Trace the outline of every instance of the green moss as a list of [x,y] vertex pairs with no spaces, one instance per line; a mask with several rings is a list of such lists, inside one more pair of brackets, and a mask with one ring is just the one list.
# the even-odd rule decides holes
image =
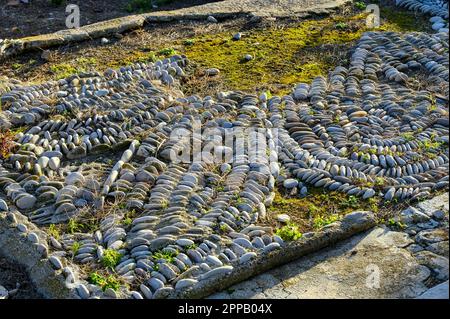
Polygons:
[[[179,42],[180,50],[201,67],[206,68],[216,67],[220,70],[227,87],[231,89],[249,91],[260,89],[262,85],[277,94],[289,92],[293,84],[301,82],[310,82],[318,75],[326,76],[339,62],[332,58],[336,53],[329,45],[348,45],[340,51],[346,52],[353,43],[360,38],[363,32],[369,31],[366,26],[367,13],[362,13],[352,16],[339,16],[318,20],[309,20],[282,28],[278,27],[251,30],[245,33],[241,40],[233,41],[232,36],[233,32],[225,32],[202,35],[196,38]],[[399,13],[385,9],[386,14],[382,16],[382,25],[378,30],[411,31],[418,28],[410,14]],[[247,54],[253,55],[254,59],[243,64],[242,57]],[[330,50],[328,54],[323,51],[324,46]]]
[[178,53],[177,52],[174,48],[165,48],[158,51],[158,55],[160,56],[169,57],[174,55]]
[[277,190],[273,203],[268,209],[270,213],[274,215],[281,214],[288,214],[292,220],[296,221],[307,229],[323,226],[329,222],[333,222],[342,216],[352,212],[356,209],[361,210],[369,210],[374,212],[378,212],[380,205],[380,199],[375,197],[367,200],[350,195],[311,187],[309,190],[309,195],[304,198],[289,198],[283,197]]
[[74,74],[82,72],[86,72],[92,70],[93,70],[97,67],[99,63],[96,58],[90,58],[80,57],[69,63],[63,63],[55,64],[50,66],[50,70],[53,74],[56,79],[61,79],[69,77]]

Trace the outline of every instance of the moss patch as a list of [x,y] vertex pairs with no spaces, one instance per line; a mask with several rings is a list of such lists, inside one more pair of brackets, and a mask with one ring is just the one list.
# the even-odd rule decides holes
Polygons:
[[[321,228],[326,225],[338,220],[340,217],[356,210],[368,210],[377,213],[379,212],[381,203],[379,198],[373,198],[366,200],[357,197],[316,188],[309,188],[309,195],[304,198],[286,198],[277,190],[272,206],[268,207],[269,219],[274,219],[277,214],[286,214],[290,216],[292,221],[298,225],[300,231],[304,233],[311,230]],[[383,207],[387,208],[386,202]]]
[[95,68],[98,64],[97,59],[92,57],[90,58],[80,57],[71,62],[55,64],[50,66],[50,70],[53,74],[55,79],[61,79],[66,78],[74,74],[95,70]]
[[[241,40],[235,42],[232,38],[232,32],[201,35],[188,43],[179,41],[180,50],[201,67],[206,68],[216,67],[220,70],[226,85],[229,89],[249,91],[270,89],[274,93],[288,93],[293,85],[300,82],[309,82],[318,75],[325,75],[341,61],[333,61],[332,56],[336,56],[336,47],[345,53],[361,36],[365,32],[370,30],[366,26],[366,12],[350,16],[340,16],[318,20],[309,20],[284,27],[279,25],[263,29],[255,29],[245,32]],[[411,16],[404,13],[397,13],[386,9],[379,30],[402,31],[409,31],[418,29]],[[253,55],[252,61],[244,61],[243,57],[247,54]]]

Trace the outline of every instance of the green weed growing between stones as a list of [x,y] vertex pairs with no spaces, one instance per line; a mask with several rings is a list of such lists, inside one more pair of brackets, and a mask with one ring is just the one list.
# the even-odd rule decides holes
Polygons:
[[302,234],[299,230],[298,226],[294,223],[289,223],[289,224],[277,229],[276,228],[275,234],[279,236],[285,241],[294,241],[300,239],[302,236]]
[[54,224],[52,224],[48,227],[47,232],[48,234],[58,240],[60,237],[60,231],[58,227]]
[[339,220],[340,218],[338,214],[334,214],[327,216],[323,216],[319,215],[314,218],[313,223],[313,228],[317,230],[322,228]]
[[111,269],[115,269],[113,268],[119,263],[122,256],[118,251],[111,249],[106,249],[104,252],[102,257],[100,261],[103,266]]
[[173,263],[174,259],[177,255],[177,253],[172,251],[157,251],[152,254],[152,258],[156,261],[162,259],[166,260],[169,263]]
[[360,9],[358,10],[363,10],[367,8],[365,7],[367,7],[365,3],[361,1],[358,1],[354,3],[355,8]]
[[116,291],[119,289],[121,285],[119,280],[113,275],[106,276],[102,275],[97,272],[94,272],[89,275],[88,280],[90,283],[101,287],[103,291],[104,291],[109,288],[114,289],[112,290]]
[[71,249],[72,253],[72,257],[76,257],[75,256],[78,252],[81,246],[82,245],[78,242],[74,242],[72,245]]

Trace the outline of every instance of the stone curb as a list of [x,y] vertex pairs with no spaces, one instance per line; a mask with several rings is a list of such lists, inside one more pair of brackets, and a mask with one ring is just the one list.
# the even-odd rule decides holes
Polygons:
[[[247,16],[261,18],[266,15],[249,11],[240,11],[228,12],[198,13],[199,14],[187,13],[175,13],[168,12],[139,14],[116,18],[83,26],[77,29],[67,29],[48,34],[34,36],[17,39],[0,39],[0,60],[29,50],[44,49],[76,42],[84,41],[141,28],[146,24],[151,23],[160,23],[187,20],[197,21],[202,20],[206,21],[209,16],[213,16],[220,19],[226,19],[241,16]],[[348,2],[346,1],[325,7],[313,8],[292,15],[298,17],[306,17],[312,14],[326,14]],[[287,15],[277,15],[269,14],[269,16],[276,17],[284,17]]]
[[205,297],[215,292],[223,290],[235,284],[279,266],[288,263],[306,255],[335,244],[340,241],[367,230],[376,226],[376,219],[374,214],[370,212],[355,212],[346,216],[341,222],[337,222],[328,226],[322,231],[313,234],[311,237],[288,243],[281,249],[265,253],[258,254],[255,258],[243,264],[232,264],[234,267],[230,273],[224,275],[212,277],[201,281],[194,285],[183,290],[174,291],[168,298],[171,299],[197,299]]
[[[17,211],[8,213],[4,212],[0,213],[0,253],[13,262],[24,266],[30,278],[38,293],[45,298],[58,299],[79,299],[77,292],[76,294],[75,284],[71,284],[66,280],[67,272],[70,269],[72,273],[76,273],[75,268],[64,258],[58,257],[64,267],[56,270],[50,261],[48,254],[47,235],[33,224],[28,222],[27,218]],[[30,234],[35,234],[39,241],[32,240]]]

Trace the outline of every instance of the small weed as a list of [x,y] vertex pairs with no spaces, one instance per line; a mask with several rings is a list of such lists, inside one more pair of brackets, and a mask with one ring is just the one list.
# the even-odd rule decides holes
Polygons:
[[235,201],[235,202],[237,205],[244,204],[245,202],[245,201],[242,197],[238,196]]
[[389,226],[394,229],[399,229],[401,230],[406,228],[407,226],[404,224],[392,218],[391,217],[388,221],[388,226]]
[[276,229],[275,234],[279,236],[285,241],[294,241],[299,239],[302,237],[302,233],[299,231],[298,227],[295,223],[291,223],[289,224],[284,226],[280,228]]
[[352,208],[358,208],[359,204],[359,199],[355,196],[351,195],[346,201],[345,199],[343,205]]
[[76,257],[75,256],[78,252],[81,246],[82,245],[78,242],[74,242],[71,248],[72,256],[72,257]]
[[51,224],[48,229],[47,232],[48,234],[58,240],[60,237],[60,232],[58,228],[55,224]]
[[197,246],[194,242],[194,244],[186,246],[185,247],[186,250],[188,250],[192,249],[193,250],[197,248]]
[[375,186],[384,186],[386,184],[386,180],[382,177],[376,177],[375,180]]
[[340,122],[340,117],[341,116],[337,115],[333,118],[333,122],[337,124]]
[[339,220],[339,215],[337,214],[333,214],[329,216],[322,216],[320,215],[315,217],[313,221],[313,227],[316,229],[320,229]]
[[224,233],[227,233],[228,229],[225,224],[221,224],[220,227],[220,231]]
[[169,203],[167,199],[164,199],[161,203],[162,210],[163,209],[167,209],[169,205]]
[[124,217],[123,222],[124,225],[126,226],[130,226],[132,224],[133,220],[134,219],[136,215],[136,211],[134,210],[130,210],[132,211],[127,212]]
[[361,156],[361,160],[365,162],[370,162],[370,158],[371,158],[369,154],[362,154]]
[[172,56],[178,53],[177,52],[175,49],[171,48],[165,48],[161,50],[158,53],[158,55],[168,57]]
[[115,276],[111,275],[110,275],[106,277],[96,272],[94,272],[90,274],[88,279],[90,283],[101,287],[103,291],[104,291],[109,288],[113,289],[113,290],[117,291],[120,287],[121,286],[119,281]]
[[158,251],[154,252],[152,256],[154,260],[162,259],[166,260],[169,263],[173,263],[173,259],[178,255],[178,252],[159,250],[161,251]]
[[174,259],[177,255],[179,253],[177,253],[170,251],[156,251],[158,252],[154,252],[152,256],[154,260],[164,259],[165,260],[169,263],[173,263]]
[[410,141],[414,140],[414,134],[411,132],[405,132],[407,133],[403,133],[399,136],[402,138],[406,140],[406,141]]
[[354,3],[356,4],[354,4],[357,9],[362,10],[366,9],[366,4],[364,2],[360,1],[356,2]]
[[79,223],[73,219],[69,219],[68,223],[67,224],[67,232],[70,234],[72,234],[79,231],[82,227],[80,223]]
[[380,198],[372,197],[367,200],[369,205],[370,210],[375,213],[378,213],[379,211],[379,199]]
[[349,26],[345,23],[343,22],[339,22],[335,24],[335,28],[339,30],[346,30],[348,27]]
[[307,210],[310,215],[314,215],[320,212],[320,208],[318,207],[314,204],[310,203],[309,205],[308,203]]
[[193,45],[195,44],[195,40],[191,39],[188,39],[184,41],[184,45],[189,46]]
[[440,142],[434,141],[432,136],[432,138],[431,139],[418,142],[419,146],[419,150],[420,149],[425,152],[430,152],[438,150],[442,145],[442,143]]
[[112,269],[119,263],[122,256],[120,253],[115,250],[111,249],[106,249],[104,252],[103,256],[101,259],[101,264],[105,267]]
[[125,226],[129,226],[131,225],[133,220],[129,217],[125,217],[123,221],[123,223]]
[[436,104],[432,104],[427,108],[428,112],[431,112],[437,110],[437,108]]
[[23,66],[23,64],[19,63],[13,63],[11,67],[13,68],[11,69],[18,71],[16,70],[20,70]]

